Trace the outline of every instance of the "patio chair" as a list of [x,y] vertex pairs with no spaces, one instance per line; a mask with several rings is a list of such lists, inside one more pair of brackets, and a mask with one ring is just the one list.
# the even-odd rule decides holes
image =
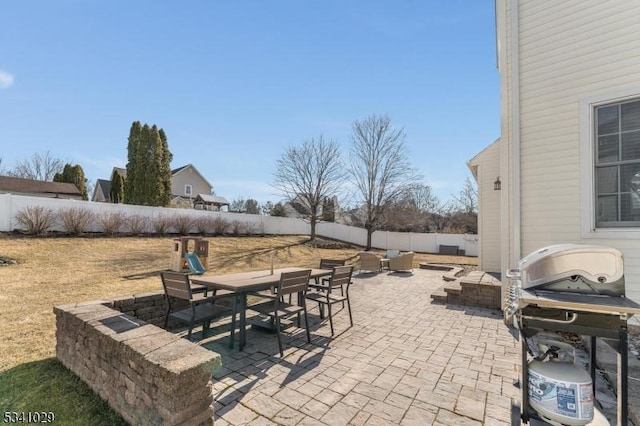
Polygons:
[[369,252],[359,252],[358,254],[360,261],[360,271],[380,272],[381,268],[381,258],[377,255],[373,253]]
[[[342,259],[321,259],[320,262],[319,269],[332,269],[339,266],[344,266],[346,262],[346,260]],[[315,280],[315,284],[319,284],[319,280],[317,277]],[[325,277],[321,280],[325,281],[329,279]]]
[[[321,259],[319,269],[334,269],[335,267],[344,266],[347,260],[341,259]],[[326,284],[330,279],[330,277],[325,277],[321,279],[323,285],[315,289],[327,289]],[[310,285],[312,288],[319,285],[320,283],[318,278],[315,278],[315,285]],[[342,286],[340,287],[341,295],[344,295],[344,290]],[[342,305],[344,308],[344,301]]]
[[[320,259],[319,269],[332,269],[336,266],[344,266],[347,260],[341,259]],[[310,286],[316,285],[320,285],[320,278],[315,276],[314,280],[314,284],[310,284]],[[325,281],[330,278],[325,277],[321,280]],[[289,295],[289,303],[291,303],[291,295]]]
[[[261,296],[266,297],[270,300],[264,302],[249,306],[247,308],[264,315],[270,316],[275,323],[276,333],[281,357],[283,357],[283,347],[281,337],[281,327],[280,320],[297,315],[298,327],[300,327],[300,314],[304,313],[305,326],[307,338],[307,342],[311,342],[308,324],[307,311],[305,298],[309,283],[311,270],[298,271],[282,273],[277,287],[273,296],[269,297],[263,294]],[[293,294],[298,294],[298,304],[294,304],[284,302],[284,296]]]
[[[195,325],[203,324],[203,338],[206,334],[206,331],[209,329],[211,320],[222,316],[230,312],[229,308],[212,303],[216,300],[230,294],[208,296],[203,292],[193,293],[188,275],[176,272],[161,272],[161,278],[164,290],[167,307],[165,317],[164,328],[167,329],[169,319],[172,318],[180,322],[188,324],[188,333],[187,338],[191,341],[192,331]],[[234,328],[235,322],[235,308],[232,317],[232,329]],[[188,303],[188,308],[177,309],[184,305],[184,301]]]
[[393,258],[389,259],[389,271],[413,271],[413,264],[414,252],[406,252],[408,253],[403,253]]
[[[313,286],[315,291],[307,293],[306,298],[319,304],[320,316],[324,320],[324,311],[323,307],[327,305],[328,314],[332,337],[334,334],[333,318],[332,309],[332,305],[336,303],[343,303],[346,301],[351,326],[353,326],[352,316],[349,297],[349,287],[351,283],[351,279],[353,270],[353,266],[340,266],[334,268],[333,272],[328,281],[323,281],[326,285]],[[345,289],[344,295],[339,295],[331,291],[338,287]]]

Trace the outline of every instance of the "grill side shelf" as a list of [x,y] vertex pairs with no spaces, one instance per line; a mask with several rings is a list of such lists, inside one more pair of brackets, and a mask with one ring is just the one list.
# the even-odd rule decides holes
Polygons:
[[640,305],[632,300],[624,297],[552,291],[533,291],[521,290],[519,300],[520,307],[531,305],[535,305],[542,308],[549,308],[575,310],[586,312],[592,312],[613,315],[629,315],[640,314]]

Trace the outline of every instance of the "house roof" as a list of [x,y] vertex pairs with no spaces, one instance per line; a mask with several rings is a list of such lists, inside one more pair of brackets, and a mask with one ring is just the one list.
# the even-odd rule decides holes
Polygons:
[[111,187],[111,181],[103,179],[97,179],[97,180],[94,193],[94,199],[95,197],[95,192],[96,192],[100,191],[103,196],[104,199],[109,199],[110,195]]
[[213,188],[213,184],[212,186],[209,181],[199,172],[197,168],[190,163],[184,166],[171,170],[172,176],[174,176],[180,173],[189,168],[190,168],[197,173],[210,188]]
[[34,180],[5,176],[0,176],[0,192],[32,193],[53,194],[82,197],[82,194],[75,184]]
[[111,181],[113,178],[115,173],[117,173],[121,176],[126,179],[126,170],[125,168],[113,167],[113,168],[111,176]]
[[467,161],[467,165],[476,180],[477,180],[477,167],[482,160],[482,157],[491,149],[496,146],[500,143],[500,137],[493,142],[487,146],[481,151],[472,158]]
[[195,201],[201,201],[207,204],[220,205],[220,206],[225,205],[229,205],[230,203],[223,197],[206,194],[197,194]]

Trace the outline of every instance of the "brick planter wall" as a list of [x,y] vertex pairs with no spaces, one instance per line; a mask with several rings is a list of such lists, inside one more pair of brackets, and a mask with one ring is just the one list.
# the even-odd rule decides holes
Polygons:
[[213,424],[213,414],[211,373],[221,365],[219,355],[175,335],[134,315],[139,315],[155,323],[163,323],[164,317],[163,294],[142,295],[113,300],[106,300],[60,306],[53,308],[56,315],[56,353],[59,360],[85,382],[128,422],[135,425],[196,425]]

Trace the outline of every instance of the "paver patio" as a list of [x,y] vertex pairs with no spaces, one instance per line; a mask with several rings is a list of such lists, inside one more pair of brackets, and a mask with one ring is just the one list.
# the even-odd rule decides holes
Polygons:
[[[222,355],[223,367],[215,373],[213,392],[216,425],[392,425],[510,425],[511,398],[518,399],[518,389],[512,385],[519,375],[519,344],[503,323],[499,311],[431,304],[430,294],[442,284],[442,272],[416,269],[412,275],[403,273],[355,274],[350,292],[355,325],[350,329],[346,310],[334,314],[336,335],[331,339],[328,322],[320,322],[317,306],[309,305],[312,343],[307,343],[303,329],[290,328],[284,340],[285,358],[279,358],[276,336],[251,329],[247,337],[247,345],[242,352],[228,348],[228,331],[199,342]],[[222,332],[229,327],[227,321],[217,325]]]

